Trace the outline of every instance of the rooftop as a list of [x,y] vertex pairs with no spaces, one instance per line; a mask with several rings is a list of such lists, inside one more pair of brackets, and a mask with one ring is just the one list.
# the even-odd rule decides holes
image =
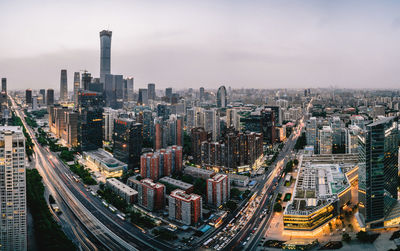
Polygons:
[[126,166],[126,164],[116,159],[109,153],[102,149],[97,149],[99,150],[88,151],[84,152],[85,154],[89,156],[93,159],[103,164],[109,168],[119,168],[125,166]]
[[151,187],[154,188],[159,188],[163,187],[163,185],[159,183],[156,183],[152,180],[148,178],[144,178],[146,179],[143,179],[140,181],[141,183]]
[[201,196],[196,194],[188,194],[184,191],[180,189],[175,189],[177,190],[172,191],[170,195],[170,196],[187,201],[195,200],[201,198]]
[[166,183],[174,185],[186,190],[187,189],[194,187],[192,186],[194,185],[178,180],[165,176],[166,177],[164,177],[158,180],[161,182],[166,182]]
[[111,179],[107,179],[107,183],[108,183],[113,186],[127,194],[131,196],[131,195],[135,195],[139,193],[138,192],[125,184],[118,180],[114,178],[109,178]]

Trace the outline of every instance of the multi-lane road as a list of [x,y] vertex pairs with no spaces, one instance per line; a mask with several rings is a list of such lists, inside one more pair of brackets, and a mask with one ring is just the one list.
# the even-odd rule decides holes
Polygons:
[[98,249],[113,250],[167,250],[173,248],[169,245],[159,241],[144,231],[121,219],[103,205],[101,200],[93,195],[80,183],[75,182],[72,178],[74,175],[69,169],[58,157],[58,156],[42,146],[37,142],[34,131],[26,124],[23,113],[16,105],[12,97],[13,110],[21,119],[34,144],[36,167],[42,176],[44,183],[59,204],[61,211],[62,209],[65,213],[59,223],[65,223],[64,229],[77,240],[81,248],[85,250],[94,250]]

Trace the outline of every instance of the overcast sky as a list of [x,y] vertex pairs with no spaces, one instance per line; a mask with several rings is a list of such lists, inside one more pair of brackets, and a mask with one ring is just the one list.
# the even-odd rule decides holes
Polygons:
[[9,89],[26,88],[59,88],[60,69],[68,69],[68,89],[72,89],[73,72],[86,69],[97,77],[99,73],[99,31],[103,29],[113,30],[111,64],[111,73],[135,77],[135,89],[145,86],[150,82],[156,83],[156,88],[215,87],[221,84],[235,88],[319,87],[398,88],[400,84],[400,1],[243,1],[230,0],[226,1],[208,0],[194,1],[156,1],[80,0],[34,1],[0,0],[0,77],[8,77]]

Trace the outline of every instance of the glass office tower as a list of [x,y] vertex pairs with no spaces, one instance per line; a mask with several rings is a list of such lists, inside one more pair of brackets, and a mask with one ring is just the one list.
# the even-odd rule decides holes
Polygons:
[[360,200],[359,212],[367,227],[370,228],[381,227],[384,223],[384,219],[389,213],[393,206],[397,203],[398,169],[398,125],[396,117],[387,117],[370,124],[366,126],[366,131],[359,136],[359,202]]

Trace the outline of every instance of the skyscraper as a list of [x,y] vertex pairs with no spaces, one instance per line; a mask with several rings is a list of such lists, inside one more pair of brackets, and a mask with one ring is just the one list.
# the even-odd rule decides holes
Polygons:
[[40,89],[40,91],[39,92],[42,97],[42,103],[45,104],[46,104],[46,90],[44,89]]
[[100,81],[101,83],[105,83],[105,75],[111,73],[111,44],[112,32],[107,30],[104,30],[100,32],[100,43],[101,49],[100,54]]
[[48,106],[51,105],[55,104],[54,103],[54,90],[52,89],[47,89],[47,102],[46,102]]
[[169,101],[172,97],[172,88],[166,88],[165,91],[165,95],[168,99],[169,97]]
[[156,96],[155,91],[155,84],[153,83],[149,83],[148,86],[148,99],[153,100],[155,100]]
[[125,89],[126,91],[124,95],[125,97],[126,95],[126,101],[133,101],[134,87],[134,79],[133,77],[129,77],[125,79],[126,81],[126,89]]
[[138,102],[136,102],[140,105],[148,105],[148,90],[143,88],[140,88],[139,91]]
[[60,86],[60,101],[67,101],[68,99],[68,93],[67,76],[67,70],[63,69],[62,71],[61,69]]
[[26,104],[32,104],[32,90],[30,89],[26,89],[26,100],[25,98]]
[[199,98],[201,102],[204,98],[204,90],[205,92],[204,87],[200,87],[200,93]]
[[135,121],[131,119],[118,118],[114,120],[114,131],[113,138],[114,142],[113,153],[115,158],[123,162],[128,164],[128,169],[139,168],[140,157],[141,153],[143,138],[143,128],[142,124],[133,122]]
[[2,78],[1,81],[2,85],[1,86],[2,89],[0,90],[3,91],[7,92],[7,78]]
[[114,109],[118,109],[122,107],[123,93],[123,85],[124,81],[122,75],[118,75],[106,74],[105,77],[104,89],[106,104],[106,106],[112,107]]
[[386,117],[366,126],[365,135],[359,134],[359,168],[358,172],[359,176],[359,213],[367,228],[383,227],[385,218],[390,212],[393,206],[396,205],[398,197],[397,191],[398,181],[398,123],[396,117]]
[[219,117],[217,114],[217,113],[216,109],[212,109],[208,110],[205,110],[204,113],[204,128],[208,133],[212,133],[212,139],[213,141],[217,141],[217,139],[220,134],[220,124]]
[[227,106],[227,92],[225,86],[221,86],[221,88],[220,86],[217,92],[217,107],[223,108]]
[[78,93],[78,111],[79,115],[78,126],[78,138],[79,146],[82,151],[95,150],[103,147],[102,134],[103,131],[102,126],[102,119],[103,115],[104,99],[101,93],[80,90]]
[[80,87],[80,74],[79,72],[75,72],[74,75],[74,84],[73,88],[74,92],[74,104],[76,108],[78,105],[78,91]]
[[92,77],[90,73],[86,71],[84,71],[82,75],[82,86],[83,90],[89,90],[89,87],[92,80]]
[[0,210],[2,217],[0,221],[0,246],[1,250],[27,250],[27,245],[26,198],[25,162],[25,139],[21,127],[7,126],[2,126],[0,129],[0,156],[3,160],[0,164],[0,192]]

